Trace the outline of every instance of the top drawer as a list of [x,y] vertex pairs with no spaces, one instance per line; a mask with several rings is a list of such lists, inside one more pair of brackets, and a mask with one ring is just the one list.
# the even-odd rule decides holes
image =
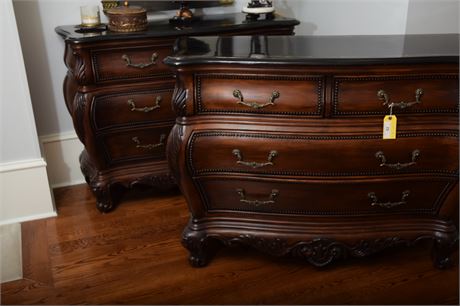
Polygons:
[[162,45],[156,45],[139,47],[127,48],[113,49],[95,50],[91,53],[96,82],[100,82],[125,79],[134,79],[154,77],[156,76],[173,75],[169,67],[163,64],[163,59],[171,53],[172,46],[166,43]]
[[231,74],[208,74],[199,74],[195,76],[196,88],[196,96],[195,113],[249,114],[292,115],[297,116],[318,117],[322,116],[324,100],[324,76],[318,75],[273,75]]
[[332,116],[377,115],[384,115],[389,113],[389,104],[394,103],[393,112],[397,114],[405,113],[409,114],[422,113],[434,114],[445,113],[458,113],[459,93],[458,74],[426,74],[421,75],[412,75],[390,76],[373,75],[363,76],[338,76],[334,78],[332,108]]

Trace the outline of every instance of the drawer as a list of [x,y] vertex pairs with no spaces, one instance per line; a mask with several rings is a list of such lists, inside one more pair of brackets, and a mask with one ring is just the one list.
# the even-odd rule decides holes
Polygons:
[[334,83],[332,107],[332,116],[361,115],[383,115],[389,113],[388,107],[389,103],[394,103],[393,113],[404,113],[410,114],[421,113],[435,114],[442,113],[458,113],[459,93],[458,74],[430,74],[424,75],[379,76],[342,76],[334,78]]
[[98,142],[102,147],[106,161],[110,164],[114,164],[124,162],[150,159],[165,160],[165,148],[168,135],[172,128],[172,124],[167,126],[161,126],[139,129],[132,129],[127,131],[102,135],[98,136]]
[[95,96],[92,104],[91,121],[96,130],[101,129],[124,125],[144,123],[155,122],[174,121],[175,115],[171,106],[171,100],[173,88],[159,89],[144,91],[127,92],[116,94]]
[[203,177],[196,180],[207,208],[210,211],[223,211],[227,210],[272,213],[316,215],[347,215],[370,214],[405,213],[416,214],[433,214],[438,211],[446,195],[453,187],[455,180],[437,177],[415,178],[381,179],[368,178],[361,180],[307,180],[303,181],[297,180],[288,181],[265,178],[227,177]]
[[196,103],[195,108],[197,113],[220,113],[231,114],[249,113],[282,115],[307,116],[317,117],[322,116],[324,100],[324,76],[297,76],[275,75],[203,74],[195,75],[196,87]]
[[153,77],[157,76],[172,75],[170,68],[163,63],[163,59],[170,54],[172,50],[172,46],[168,44],[156,45],[129,48],[111,49],[95,50],[91,52],[96,82],[101,82],[115,80],[123,80],[136,79]]
[[320,136],[248,133],[225,131],[208,131],[193,133],[189,146],[189,154],[188,163],[194,175],[223,172],[260,173],[287,175],[316,176],[320,175],[333,176],[366,175],[404,173],[444,173],[454,175],[458,172],[458,135],[454,133],[441,132],[431,133],[416,132],[401,134],[394,140],[383,140],[380,135]]

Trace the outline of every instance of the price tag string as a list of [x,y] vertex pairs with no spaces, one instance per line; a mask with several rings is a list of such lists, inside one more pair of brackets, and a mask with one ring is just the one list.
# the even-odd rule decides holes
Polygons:
[[397,117],[393,114],[393,104],[392,102],[389,106],[390,110],[389,115],[385,116],[383,120],[383,139],[396,139],[396,137]]

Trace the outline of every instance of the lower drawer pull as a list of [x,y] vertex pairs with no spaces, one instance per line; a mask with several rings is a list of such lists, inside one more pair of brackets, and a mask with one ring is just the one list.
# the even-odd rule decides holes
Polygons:
[[132,141],[136,143],[136,148],[139,148],[151,150],[159,147],[164,146],[165,138],[166,140],[166,135],[161,133],[159,143],[155,144],[150,144],[142,145],[138,137],[134,137],[133,136]]
[[261,163],[253,161],[248,162],[242,160],[243,158],[240,150],[239,149],[235,149],[231,152],[237,157],[237,159],[236,163],[254,168],[260,168],[262,167],[274,165],[273,161],[272,163],[273,158],[277,156],[278,152],[274,150],[270,151],[267,158],[267,162],[261,162]]
[[374,192],[370,192],[369,191],[368,196],[372,201],[371,206],[378,206],[386,208],[391,208],[405,204],[406,204],[406,198],[410,195],[410,191],[408,190],[404,191],[403,191],[401,199],[399,202],[387,202],[383,203],[381,202],[379,203],[376,195]]
[[383,151],[379,151],[375,153],[375,157],[381,161],[380,166],[383,167],[387,167],[398,170],[412,166],[416,164],[416,162],[420,155],[420,150],[417,149],[412,152],[412,155],[411,162],[403,163],[398,162],[396,163],[390,164],[392,163],[387,163],[387,161]]
[[160,102],[162,101],[162,97],[161,96],[157,96],[155,100],[155,105],[148,107],[147,106],[142,108],[137,108],[133,99],[130,99],[127,101],[128,105],[132,108],[129,110],[134,111],[143,112],[147,113],[159,108],[160,108]]
[[268,200],[252,200],[246,199],[246,197],[244,189],[239,188],[235,191],[239,194],[240,198],[240,202],[256,206],[266,205],[271,204],[275,204],[275,200],[278,195],[279,195],[279,191],[275,189],[272,190],[270,196],[269,194]]
[[274,101],[278,98],[280,97],[280,93],[277,91],[273,91],[272,94],[267,103],[261,104],[260,104],[256,102],[245,102],[241,91],[237,89],[236,88],[233,92],[233,96],[239,99],[238,104],[241,104],[252,108],[257,109],[263,108],[271,105],[275,105]]
[[377,95],[379,99],[383,101],[383,105],[385,105],[389,107],[390,108],[397,107],[401,109],[404,109],[412,106],[421,103],[421,97],[423,94],[423,89],[419,88],[415,90],[415,101],[411,102],[407,102],[403,101],[399,102],[390,102],[390,99],[388,94],[382,89],[377,92]]
[[155,65],[158,57],[158,55],[155,51],[155,53],[153,53],[150,59],[150,62],[146,63],[133,64],[131,61],[131,60],[127,54],[123,54],[121,58],[126,62],[126,66],[135,68],[139,68],[141,69],[146,68],[152,65]]

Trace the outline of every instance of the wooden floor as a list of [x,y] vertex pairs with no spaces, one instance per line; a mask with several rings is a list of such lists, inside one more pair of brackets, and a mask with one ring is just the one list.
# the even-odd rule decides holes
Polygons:
[[23,224],[23,250],[25,279],[3,284],[1,290],[2,304],[459,304],[459,284],[458,265],[451,269],[441,271],[433,268],[430,258],[429,243],[412,248],[394,250],[369,259],[349,260],[321,269],[315,268],[306,263],[286,258],[272,258],[248,249],[221,249],[208,267],[199,269],[190,267],[187,261],[187,253],[180,243],[181,232],[188,219],[188,210],[182,196],[175,194],[158,196],[144,190],[142,196],[128,195],[118,209],[108,214],[101,214],[96,210],[94,199],[86,184],[54,190],[59,217]]

